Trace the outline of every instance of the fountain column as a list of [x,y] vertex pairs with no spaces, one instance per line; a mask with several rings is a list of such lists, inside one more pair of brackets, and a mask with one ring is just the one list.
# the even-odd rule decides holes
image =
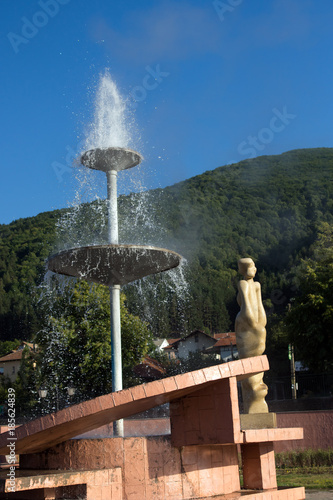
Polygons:
[[117,197],[117,170],[109,170],[106,172],[107,178],[107,185],[108,207],[108,239],[110,244],[118,244],[118,220]]
[[[122,368],[121,341],[121,326],[120,303],[120,284],[110,285],[111,336],[111,350],[112,372],[112,391],[115,392],[123,389]],[[118,244],[118,218],[117,195],[117,170],[106,170],[107,182],[108,210],[108,242],[111,244]],[[113,423],[114,436],[123,436],[124,430],[123,419]]]

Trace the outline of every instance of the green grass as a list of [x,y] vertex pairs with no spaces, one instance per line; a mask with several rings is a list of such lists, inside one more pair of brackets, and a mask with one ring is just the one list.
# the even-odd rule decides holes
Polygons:
[[279,487],[296,487],[303,486],[308,489],[315,489],[322,490],[333,489],[333,467],[302,467],[304,468],[281,469],[277,470],[277,483]]
[[322,490],[333,489],[333,449],[328,449],[324,450],[320,449],[316,450],[309,449],[280,453],[276,454],[277,478],[278,486],[285,487],[294,487],[303,486],[308,489],[315,489]]

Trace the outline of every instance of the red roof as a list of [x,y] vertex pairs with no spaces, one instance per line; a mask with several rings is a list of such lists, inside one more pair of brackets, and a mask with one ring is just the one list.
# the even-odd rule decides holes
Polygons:
[[0,358],[0,363],[4,362],[20,360],[22,359],[23,351],[24,350],[17,350]]
[[144,378],[153,379],[160,378],[165,376],[166,372],[162,365],[156,360],[148,356],[145,356],[141,363],[134,367],[134,372],[139,376]]
[[169,343],[170,344],[162,349],[168,350],[166,349],[172,349],[174,348],[174,344],[181,340],[181,338],[178,338],[174,339],[167,339],[167,340]]
[[236,345],[236,336],[235,332],[229,332],[227,333],[222,333],[214,334],[214,337],[217,341],[214,347],[227,346],[232,345]]
[[[216,341],[216,342],[213,347],[208,349],[211,349],[216,347],[229,346],[231,345],[236,346],[236,336],[235,332],[228,332],[226,333],[217,333],[213,335],[213,337]],[[196,330],[190,334],[185,337],[181,338],[173,339],[168,339],[169,345],[164,348],[166,350],[177,348],[177,343],[182,340],[185,339],[195,333],[199,332],[204,334],[205,333],[198,330]]]
[[36,345],[28,342],[22,342],[24,343],[17,348],[17,349],[6,355],[0,358],[0,363],[10,361],[14,361],[21,360],[22,358],[24,347],[28,347],[30,351],[33,350]]

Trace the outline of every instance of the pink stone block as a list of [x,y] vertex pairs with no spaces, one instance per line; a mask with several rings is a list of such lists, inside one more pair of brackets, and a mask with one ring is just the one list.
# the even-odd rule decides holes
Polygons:
[[224,363],[226,364],[219,365],[218,368],[219,368],[220,376],[223,378],[227,378],[231,376],[230,370],[229,363]]
[[70,412],[70,418],[71,420],[75,420],[81,418],[83,415],[83,410],[81,405],[74,405],[69,408]]
[[151,382],[144,385],[144,389],[147,396],[147,397],[151,397],[158,396],[165,393],[165,390],[162,381],[158,380],[157,381]]
[[185,465],[183,471],[183,498],[187,499],[190,498],[196,498],[200,496],[199,481],[199,476],[198,471],[196,465]]
[[[83,402],[80,406],[81,406],[83,413],[83,415],[88,415],[96,413],[101,411],[101,409],[102,409],[98,400],[98,398],[95,399]],[[57,414],[52,414],[55,415]]]
[[93,484],[98,485],[106,485],[110,484],[109,481],[110,477],[109,472],[108,470],[97,470],[99,471],[94,471],[93,475],[92,473],[92,478]]
[[122,500],[123,496],[122,493],[122,486],[121,482],[113,483],[111,485],[111,499],[114,500]]
[[273,443],[254,443],[252,444],[248,444],[242,445],[242,453],[243,471],[244,487],[250,489],[269,489],[277,487],[276,480],[275,460],[273,448]]
[[134,401],[146,398],[146,394],[144,390],[144,386],[142,385],[137,385],[139,386],[131,387],[130,390],[132,395],[133,401]]
[[195,385],[200,385],[205,383],[206,381],[206,379],[203,370],[200,369],[192,372],[192,375]]
[[215,410],[214,408],[212,409],[200,409],[199,411],[200,423],[200,428],[201,434],[205,439],[206,442],[207,436],[210,436],[213,440],[216,435],[216,427],[215,429],[216,419]]
[[183,497],[181,475],[179,474],[180,475],[176,475],[169,477],[170,476],[165,476],[165,498],[172,500],[178,500],[182,498]]
[[206,474],[211,469],[212,465],[212,447],[210,446],[198,446],[197,459],[198,467],[199,471],[202,470],[206,470]]
[[113,397],[115,406],[118,406],[127,404],[133,401],[132,394],[130,389],[126,389],[128,390],[124,390],[117,392],[113,393]]
[[[114,407],[114,402],[113,395],[111,394],[108,394],[98,397],[100,405],[102,409],[109,409]],[[71,409],[74,408],[76,407],[71,407]]]
[[190,387],[194,385],[195,385],[191,371],[187,373],[181,374],[176,376],[175,379],[178,389],[182,389]]
[[264,371],[262,369],[262,364],[261,357],[250,357],[252,358],[247,358],[250,360],[252,373],[256,373]]
[[269,370],[269,364],[267,356],[263,355],[265,356],[260,356],[261,367],[262,371],[266,371]]
[[143,482],[133,484],[125,482],[125,486],[124,490],[125,492],[125,496],[126,500],[131,500],[146,499],[146,490],[145,483]]
[[238,375],[244,374],[243,373],[243,366],[240,360],[232,362],[229,363],[230,375],[234,377]]
[[155,470],[151,470],[151,478],[148,483],[147,481],[146,488],[146,498],[149,499],[164,499],[165,497],[165,484],[164,479],[163,477],[159,477],[159,470],[153,471]]
[[203,497],[209,497],[215,495],[214,489],[214,485],[213,483],[211,474],[208,473],[208,471],[200,470],[199,468],[199,487],[200,495]]
[[181,461],[184,467],[186,466],[186,467],[190,465],[197,465],[198,457],[198,448],[195,446],[190,446],[188,447],[184,446],[181,452]]
[[214,495],[223,494],[225,493],[225,485],[224,472],[222,467],[217,467],[212,470],[212,475],[211,480],[212,484],[212,488],[214,492]]
[[190,407],[185,413],[186,422],[186,426],[185,430],[188,431],[199,431],[200,429],[200,423],[199,412],[197,408]]
[[99,487],[87,485],[87,500],[102,500],[102,493],[100,488]]
[[199,431],[185,431],[185,434],[182,443],[187,446],[192,445],[196,445],[201,440],[200,435],[198,432]]
[[164,462],[163,469],[163,474],[168,477],[171,476],[178,480],[177,475],[180,474],[181,468],[181,461],[180,457],[179,450],[171,447],[166,447],[163,451]]
[[164,449],[169,447],[170,446],[169,437],[155,436],[153,437],[149,437],[145,438],[146,442],[146,447],[148,455],[153,454],[163,454]]
[[170,378],[162,379],[161,383],[162,382],[165,392],[172,392],[177,390],[178,388],[174,377],[168,377]]
[[171,418],[171,438],[173,446],[183,446],[185,443],[185,430],[186,426],[184,424],[184,418],[181,416],[176,416]]
[[238,453],[237,446],[235,445],[228,445],[222,447],[223,457],[223,463],[225,466],[234,465],[238,466]]
[[210,387],[204,391],[199,393],[194,403],[196,406],[198,410],[213,410],[215,409],[215,405],[214,394]]
[[244,358],[246,359],[241,359],[241,362],[243,366],[243,373],[246,374],[251,374],[252,370],[252,365],[250,359],[251,358]]
[[[224,471],[224,488],[225,494],[234,493],[232,492],[239,491],[240,489],[240,481],[239,477],[238,468],[237,470],[233,470],[232,473],[227,473],[229,472]],[[262,500],[264,499],[259,499]]]
[[219,369],[219,366],[212,366],[203,369],[203,372],[207,381],[212,381],[221,379],[221,373]]
[[211,452],[211,458],[213,466],[218,465],[222,465],[223,461],[223,450],[224,446],[213,446]]

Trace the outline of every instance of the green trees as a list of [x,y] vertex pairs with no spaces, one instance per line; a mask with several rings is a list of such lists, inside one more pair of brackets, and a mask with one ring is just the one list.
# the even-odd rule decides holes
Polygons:
[[36,287],[42,281],[45,265],[45,260],[49,254],[54,243],[56,235],[55,226],[62,211],[58,211],[42,213],[35,217],[15,221],[8,225],[0,225],[0,340],[11,340],[18,338],[28,341],[39,328],[39,320],[35,307],[34,298]]
[[[166,188],[119,197],[120,242],[150,244],[172,249],[182,254],[188,262],[183,270],[187,283],[179,287],[166,278],[166,272],[125,288],[128,311],[146,319],[156,337],[170,337],[181,336],[197,328],[217,332],[232,330],[237,309],[236,301],[237,261],[240,257],[251,256],[256,262],[264,300],[269,307],[269,321],[278,322],[294,292],[290,279],[290,272],[300,260],[309,257],[309,248],[316,236],[316,228],[322,220],[333,225],[333,148],[319,148],[291,151],[277,156],[264,156],[221,167]],[[41,329],[42,315],[37,313],[35,285],[39,285],[45,272],[45,259],[57,249],[89,242],[104,242],[106,223],[104,202],[81,205],[76,211],[60,211],[41,214],[34,218],[22,219],[0,227],[0,340],[29,339]],[[276,352],[276,340],[279,344],[281,335],[275,335],[272,353]]]
[[286,325],[290,340],[295,343],[297,359],[301,360],[310,370],[318,373],[333,371],[333,338],[332,334],[333,326],[333,225],[322,223],[319,228],[317,239],[312,248],[311,257],[303,260],[296,272],[296,278],[299,292],[286,317]]
[[[77,391],[76,398],[82,400],[97,396],[111,391],[112,376],[111,371],[110,324],[109,291],[107,287],[100,286],[83,281],[79,281],[72,285],[66,284],[56,285],[55,290],[44,299],[44,313],[49,312],[47,321],[43,329],[38,333],[36,341],[39,347],[39,358],[36,363],[39,368],[39,383],[49,389],[49,399],[53,400],[53,407],[60,397],[66,397],[66,388],[70,385],[74,385]],[[129,313],[125,305],[125,296],[121,295],[122,353],[124,381],[125,387],[134,383],[133,368],[152,347],[149,330],[146,325],[137,317]],[[52,303],[50,308],[50,299]]]

